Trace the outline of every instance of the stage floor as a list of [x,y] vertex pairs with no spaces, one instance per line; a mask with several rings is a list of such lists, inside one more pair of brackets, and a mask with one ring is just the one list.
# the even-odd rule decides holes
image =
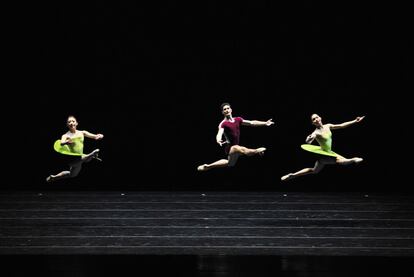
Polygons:
[[84,191],[60,192],[2,191],[0,195],[0,255],[26,254],[37,255],[85,254],[176,255],[237,255],[308,256],[359,256],[414,257],[414,195],[370,193],[318,192],[155,192],[120,191],[96,192]]

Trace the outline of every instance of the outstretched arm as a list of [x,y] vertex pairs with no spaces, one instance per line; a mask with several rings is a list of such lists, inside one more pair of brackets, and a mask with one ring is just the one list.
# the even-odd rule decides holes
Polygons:
[[365,116],[361,116],[363,117],[358,117],[355,119],[351,121],[345,122],[341,124],[327,124],[330,128],[331,129],[338,129],[345,128],[359,122],[363,120]]
[[103,138],[104,136],[101,134],[93,134],[87,131],[83,131],[81,132],[85,135],[84,136],[92,139],[99,140]]
[[250,120],[243,120],[242,125],[253,126],[253,127],[260,126],[270,126],[274,124],[276,124],[271,120],[273,119],[270,119],[266,121]]

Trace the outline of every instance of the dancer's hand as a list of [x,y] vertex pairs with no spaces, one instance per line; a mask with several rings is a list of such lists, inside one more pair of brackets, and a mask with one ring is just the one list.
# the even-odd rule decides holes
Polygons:
[[64,143],[65,144],[72,144],[73,142],[71,138],[67,137]]
[[307,137],[305,141],[306,143],[311,144],[316,137],[316,135],[317,134],[313,133],[308,136]]
[[96,136],[96,140],[99,140],[103,138],[105,136],[102,134],[97,134]]
[[223,141],[221,140],[216,142],[221,146],[228,143],[227,141]]
[[265,124],[266,126],[270,126],[274,124],[276,124],[271,120],[273,119],[268,119],[270,120],[267,120]]
[[359,122],[363,120],[365,116],[361,116],[363,117],[358,117],[355,119],[357,123],[358,122]]

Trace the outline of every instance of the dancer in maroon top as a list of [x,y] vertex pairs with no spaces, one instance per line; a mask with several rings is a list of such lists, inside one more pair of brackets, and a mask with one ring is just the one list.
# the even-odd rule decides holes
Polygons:
[[[270,126],[275,123],[270,119],[266,121],[250,120],[245,120],[240,117],[233,117],[231,107],[229,103],[223,103],[221,106],[221,110],[224,117],[223,121],[218,125],[218,132],[216,136],[216,140],[219,145],[224,147],[225,152],[227,156],[227,159],[222,159],[210,164],[205,164],[198,166],[197,171],[205,171],[214,168],[233,166],[235,165],[240,155],[252,156],[255,155],[263,155],[266,148],[262,147],[255,149],[250,149],[239,145],[240,139],[240,125],[253,126]],[[224,134],[225,140],[222,139]]]

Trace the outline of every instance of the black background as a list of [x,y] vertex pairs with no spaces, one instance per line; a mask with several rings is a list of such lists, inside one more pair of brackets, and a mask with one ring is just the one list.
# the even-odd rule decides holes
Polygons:
[[[406,83],[410,69],[409,55],[412,42],[403,7],[309,1],[241,1],[229,4],[223,1],[191,2],[171,1],[71,2],[41,1],[10,8],[4,34],[4,87],[2,104],[3,146],[2,187],[7,189],[90,190],[263,190],[400,191],[409,189],[408,182],[404,180],[410,165],[403,160],[409,157],[409,102],[405,98],[411,91]],[[301,177],[285,183],[279,182],[282,175],[314,164],[314,157],[299,148],[313,128],[309,119],[312,113],[320,113],[325,123],[340,123],[365,114],[365,120],[346,129],[334,131],[334,150],[347,157],[360,156],[366,160],[358,166],[329,166],[318,175]],[[252,148],[264,146],[268,149],[264,157],[242,157],[235,168],[218,169],[202,173],[195,171],[199,164],[212,162],[222,157],[223,151],[215,142],[217,126],[222,119],[219,107],[222,102],[231,102],[234,116],[261,120],[274,119],[276,125],[269,128],[242,127],[241,144]],[[106,135],[103,141],[86,140],[85,147],[86,153],[99,146],[103,161],[85,164],[78,178],[47,184],[45,178],[64,169],[51,145],[66,131],[65,121],[69,114],[75,115],[79,122],[79,129]]]

